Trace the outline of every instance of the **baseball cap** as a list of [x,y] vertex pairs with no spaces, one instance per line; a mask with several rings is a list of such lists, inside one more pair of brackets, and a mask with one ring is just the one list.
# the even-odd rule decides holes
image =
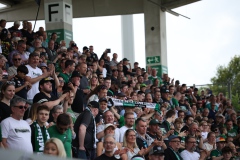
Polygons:
[[122,62],[123,61],[130,61],[126,58],[123,58]]
[[175,81],[176,84],[180,84],[180,81],[178,80]]
[[88,50],[88,47],[84,46],[83,48],[83,52],[85,50]]
[[226,141],[224,137],[222,136],[220,136],[216,138],[216,142],[225,142]]
[[108,128],[109,127],[111,127],[115,129],[115,126],[113,124],[109,123],[105,125],[104,130]]
[[140,88],[145,87],[147,87],[147,85],[143,83],[143,84],[140,85]]
[[158,146],[155,146],[150,150],[149,155],[164,155],[164,149],[163,151],[162,147]]
[[163,85],[160,89],[161,93],[169,93],[169,91],[167,87],[168,86]]
[[87,106],[93,108],[98,108],[99,110],[99,103],[96,101],[93,101],[89,102]]
[[100,97],[99,102],[103,102],[103,101],[107,102],[109,101],[105,98],[101,98]]
[[50,81],[51,82],[55,81],[54,80],[54,79],[50,77],[46,77],[48,78],[41,79],[39,83],[39,85],[41,85],[45,83]]
[[75,77],[79,77],[81,78],[83,77],[79,74],[81,73],[77,71],[73,71],[71,77],[71,78]]
[[48,70],[47,64],[45,63],[41,63],[39,66],[39,68],[44,67],[46,67]]
[[181,137],[176,135],[172,135],[168,137],[169,142],[176,138],[179,138],[181,141]]
[[76,43],[72,43],[71,46],[72,47],[77,47],[77,44]]
[[162,124],[156,119],[152,119],[149,123],[149,125]]

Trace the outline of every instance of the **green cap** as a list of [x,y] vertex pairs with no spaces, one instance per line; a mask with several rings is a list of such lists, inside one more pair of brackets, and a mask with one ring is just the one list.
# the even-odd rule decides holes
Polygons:
[[149,124],[150,125],[161,124],[157,119],[152,119]]

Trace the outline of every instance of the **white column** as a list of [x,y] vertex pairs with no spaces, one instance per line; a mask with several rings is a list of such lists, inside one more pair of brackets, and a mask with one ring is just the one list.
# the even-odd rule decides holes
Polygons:
[[122,32],[122,54],[123,58],[125,58],[129,59],[133,68],[133,63],[135,62],[135,58],[134,43],[134,37],[133,20],[133,15],[123,15],[121,16]]
[[[166,24],[166,13],[161,11],[160,7],[152,3],[147,0],[144,0],[144,13],[145,33],[145,40],[146,60],[146,65],[147,67],[151,67],[157,69],[158,73],[158,77],[159,75],[161,77],[163,73],[167,73],[168,72],[167,63],[167,45]],[[158,0],[151,0],[156,3],[160,3],[162,1]]]

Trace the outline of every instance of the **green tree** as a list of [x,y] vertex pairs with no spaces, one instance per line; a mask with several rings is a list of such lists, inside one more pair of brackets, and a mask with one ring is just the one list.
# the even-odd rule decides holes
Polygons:
[[239,103],[240,87],[240,56],[234,56],[226,67],[222,65],[218,66],[216,75],[212,78],[211,77],[211,82],[214,84],[210,87],[213,91],[213,93],[218,94],[216,93],[222,92],[226,95],[228,91],[228,85],[231,84],[231,93],[234,100],[233,103],[234,107],[238,107],[239,106],[238,101]]

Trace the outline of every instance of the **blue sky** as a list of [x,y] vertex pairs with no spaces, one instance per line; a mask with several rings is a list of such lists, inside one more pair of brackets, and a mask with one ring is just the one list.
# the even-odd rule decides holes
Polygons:
[[[227,0],[205,0],[182,7],[173,10],[191,18],[190,20],[183,17],[177,17],[167,13],[167,39],[168,61],[168,66],[169,76],[175,79],[179,79],[181,83],[186,83],[189,85],[195,84],[197,85],[210,83],[210,78],[215,75],[217,66],[222,65],[227,65],[230,60],[235,55],[239,54],[240,30],[240,21],[239,19],[240,11],[237,7],[240,6],[240,0],[231,0],[231,3]],[[82,18],[73,19],[73,27],[74,39],[80,49],[84,46],[94,45],[95,51],[99,56],[107,48],[111,48],[112,52],[115,52],[119,54],[119,60],[122,59],[121,26],[121,16],[108,16],[106,17]],[[145,67],[144,19],[143,18],[143,14],[136,14],[134,17],[134,32],[136,61],[139,61],[141,67]],[[44,26],[44,21],[38,21],[36,27]],[[7,23],[8,27],[12,26],[12,23]]]

